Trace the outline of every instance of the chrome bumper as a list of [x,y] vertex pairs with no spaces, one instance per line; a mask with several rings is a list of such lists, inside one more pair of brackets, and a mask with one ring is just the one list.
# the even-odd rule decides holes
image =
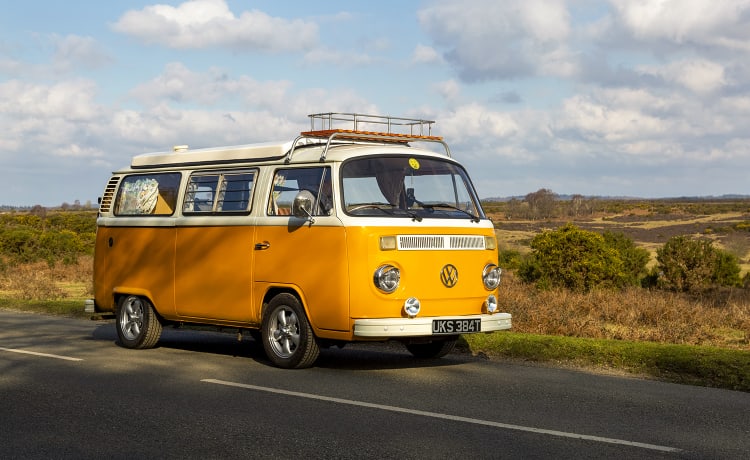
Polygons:
[[455,317],[457,316],[450,316],[415,318],[394,318],[360,319],[354,321],[354,337],[380,337],[384,338],[401,337],[439,336],[433,333],[432,328],[433,320],[456,319],[470,319],[481,318],[481,332],[488,332],[511,329],[511,313],[497,313],[491,315],[487,314]]

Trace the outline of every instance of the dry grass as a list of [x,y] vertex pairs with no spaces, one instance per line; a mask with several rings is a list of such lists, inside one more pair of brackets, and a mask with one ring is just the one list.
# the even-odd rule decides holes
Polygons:
[[77,264],[67,265],[59,263],[52,268],[45,262],[39,262],[8,267],[0,274],[0,296],[30,301],[71,300],[81,300],[93,296],[93,259],[89,256],[81,256]]
[[584,294],[578,294],[563,290],[538,291],[522,282],[509,273],[504,279],[500,294],[501,309],[513,314],[513,330],[517,332],[608,339],[714,346],[746,350],[750,350],[750,292],[746,289],[725,289],[708,293],[701,299],[677,293],[631,288],[621,291],[596,291]]
[[[712,291],[699,298],[669,292],[630,288],[623,291],[598,291],[582,294],[561,290],[539,291],[517,279],[512,272],[506,271],[499,296],[502,310],[513,314],[513,331],[552,335],[698,345],[707,345],[746,350],[750,350],[750,289],[725,289]],[[67,300],[82,300],[93,296],[92,274],[93,262],[91,257],[81,257],[76,265],[59,264],[51,268],[45,263],[39,263],[10,267],[0,274],[0,297],[34,301]]]

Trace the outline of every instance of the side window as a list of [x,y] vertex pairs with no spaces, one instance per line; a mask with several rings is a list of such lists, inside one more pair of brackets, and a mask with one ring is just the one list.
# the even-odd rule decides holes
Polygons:
[[282,169],[276,171],[273,182],[273,187],[267,211],[268,215],[274,215],[287,216],[291,214],[292,202],[299,191],[304,190],[311,192],[316,199],[314,210],[314,215],[328,215],[332,213],[333,203],[330,168],[326,167],[312,168]]
[[183,213],[211,213],[234,212],[248,212],[255,174],[254,170],[244,172],[227,172],[193,173],[190,177],[183,205]]
[[172,215],[175,209],[181,176],[181,173],[164,173],[162,174],[147,174],[131,175],[124,178],[120,186],[114,207],[115,215],[125,216],[148,215]]

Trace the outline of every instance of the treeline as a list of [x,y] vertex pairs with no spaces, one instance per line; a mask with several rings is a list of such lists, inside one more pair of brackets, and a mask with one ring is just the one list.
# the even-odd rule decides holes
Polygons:
[[506,201],[497,201],[487,200],[482,204],[486,212],[503,214],[506,219],[538,220],[543,219],[586,217],[598,214],[618,214],[630,210],[636,209],[644,211],[650,214],[687,214],[702,215],[735,212],[750,212],[750,199],[744,198],[723,199],[719,198],[695,199],[661,199],[643,200],[621,199],[605,199],[594,197],[587,197],[577,194],[562,199],[559,195],[548,189],[540,189],[521,198],[512,198]]
[[30,212],[18,213],[13,212],[0,214],[0,268],[6,268],[11,265],[41,261],[45,261],[52,265],[59,261],[68,264],[75,263],[79,256],[93,253],[96,229],[96,211],[49,211],[41,207]]
[[539,289],[564,288],[576,292],[587,292],[594,289],[621,288],[628,286],[637,286],[689,293],[700,293],[716,287],[750,287],[750,273],[741,278],[739,262],[735,256],[714,246],[710,240],[695,240],[682,235],[670,238],[656,253],[657,264],[648,271],[649,253],[621,233],[606,232],[602,234],[581,229],[570,223],[555,230],[545,231],[535,236],[530,243],[531,252],[525,255],[513,250],[500,250],[500,261],[505,267],[516,269],[521,280],[535,284]]

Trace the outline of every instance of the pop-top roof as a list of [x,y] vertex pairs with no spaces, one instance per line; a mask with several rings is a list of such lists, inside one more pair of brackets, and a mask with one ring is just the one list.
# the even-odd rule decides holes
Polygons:
[[256,144],[191,150],[185,145],[175,146],[171,152],[158,152],[134,156],[131,162],[131,168],[141,168],[158,166],[203,164],[213,162],[251,162],[278,161],[283,159],[287,163],[291,162],[296,148],[304,145],[317,144],[323,146],[319,161],[325,160],[329,147],[334,143],[384,143],[407,144],[411,142],[436,142],[443,145],[446,155],[450,157],[450,149],[440,136],[433,136],[431,132],[434,121],[430,120],[348,113],[329,112],[309,115],[311,122],[311,130],[302,132],[293,142]]

